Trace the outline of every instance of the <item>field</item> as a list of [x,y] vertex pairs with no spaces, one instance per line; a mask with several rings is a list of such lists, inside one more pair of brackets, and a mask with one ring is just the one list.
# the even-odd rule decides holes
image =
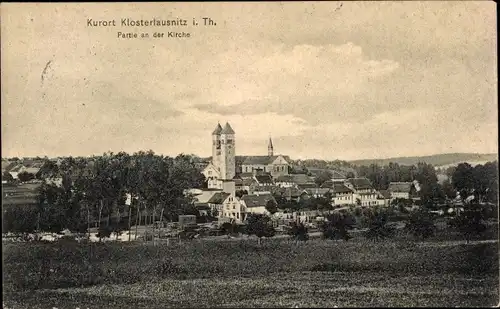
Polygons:
[[11,308],[147,308],[182,307],[292,307],[445,306],[492,306],[498,304],[498,241],[464,243],[453,241],[409,242],[393,240],[374,243],[357,239],[347,242],[315,239],[299,244],[283,239],[265,239],[259,247],[255,239],[243,239],[238,241],[195,241],[156,245],[135,242],[78,244],[74,242],[36,243],[16,243],[4,245],[4,306]]

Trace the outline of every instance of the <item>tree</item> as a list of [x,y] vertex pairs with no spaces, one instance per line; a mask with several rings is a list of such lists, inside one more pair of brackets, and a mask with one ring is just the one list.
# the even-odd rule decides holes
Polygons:
[[2,181],[11,182],[14,180],[13,176],[8,172],[6,170],[2,175]]
[[432,217],[428,211],[424,210],[420,210],[420,211],[412,213],[409,217],[406,223],[406,227],[414,236],[423,240],[429,237],[434,235],[436,228]]
[[449,221],[449,226],[454,228],[460,232],[463,236],[467,243],[475,236],[481,236],[487,229],[485,209],[478,204],[473,204],[469,205],[465,205],[468,207],[456,217]]
[[365,234],[366,238],[377,241],[377,240],[381,240],[387,238],[392,237],[394,233],[394,228],[388,226],[388,217],[386,213],[382,212],[375,212],[368,216],[368,230]]
[[471,165],[467,163],[460,163],[456,168],[453,173],[452,178],[452,183],[453,185],[459,193],[463,201],[470,195],[471,195],[474,190],[474,176],[473,169]]
[[447,198],[452,200],[456,198],[457,194],[457,193],[455,189],[451,183],[449,179],[448,179],[444,181],[442,185],[442,189],[444,193]]
[[3,210],[2,221],[2,233],[12,232],[11,233],[24,235],[35,232],[37,227],[37,210],[27,205],[17,205],[13,207],[7,207]]
[[234,227],[232,223],[228,222],[224,222],[221,226],[221,228],[222,232],[226,235],[232,234],[234,229]]
[[246,190],[237,190],[235,193],[236,197],[241,198],[243,196],[248,194],[248,191]]
[[266,203],[266,207],[265,207],[267,211],[271,214],[273,214],[277,212],[278,210],[277,206],[277,202],[275,200],[271,199]]
[[323,223],[322,228],[323,238],[328,239],[342,239],[348,241],[351,237],[348,230],[351,230],[355,224],[355,220],[352,216],[345,214],[335,213],[328,216],[326,221]]
[[251,235],[256,235],[258,238],[258,243],[260,246],[262,237],[273,237],[275,234],[275,230],[272,225],[270,217],[260,214],[250,214],[247,218],[246,234]]
[[315,183],[316,183],[318,187],[322,185],[325,182],[332,179],[333,175],[331,171],[322,171],[315,179]]
[[18,179],[22,182],[26,182],[35,179],[35,178],[34,174],[24,171],[18,174]]
[[301,222],[293,222],[292,221],[290,230],[288,232],[291,238],[296,240],[296,242],[301,241],[307,241],[309,238],[308,230],[306,226]]

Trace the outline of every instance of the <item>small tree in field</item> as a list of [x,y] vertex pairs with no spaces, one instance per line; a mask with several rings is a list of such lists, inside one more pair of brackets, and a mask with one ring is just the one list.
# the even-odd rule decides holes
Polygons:
[[246,234],[251,235],[256,235],[258,238],[258,243],[260,246],[262,237],[273,237],[275,234],[275,230],[272,225],[271,218],[265,215],[259,214],[250,214],[247,218]]
[[460,215],[456,217],[449,222],[449,226],[450,226],[456,229],[462,234],[465,239],[467,244],[473,236],[479,236],[483,234],[487,229],[484,209],[479,205],[474,204],[468,206]]
[[348,241],[351,237],[348,230],[352,229],[355,223],[352,217],[344,214],[335,213],[328,216],[326,222],[324,222],[322,226],[323,238],[328,239],[342,239]]
[[308,230],[306,226],[301,222],[292,222],[291,227],[291,228],[288,232],[291,238],[296,240],[296,242],[301,241],[307,241],[309,238]]
[[378,212],[373,214],[368,217],[368,230],[365,234],[367,239],[376,240],[374,241],[380,240],[394,236],[394,228],[387,225],[388,221],[388,215],[382,212]]
[[423,240],[429,237],[434,235],[436,228],[432,217],[428,211],[422,210],[411,214],[406,223],[406,227],[414,237],[419,238]]

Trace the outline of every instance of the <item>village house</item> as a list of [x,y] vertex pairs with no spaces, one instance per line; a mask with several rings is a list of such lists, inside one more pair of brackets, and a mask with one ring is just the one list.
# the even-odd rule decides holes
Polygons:
[[276,195],[280,196],[286,200],[288,201],[292,201],[297,202],[300,200],[300,196],[302,192],[298,188],[292,187],[283,187],[279,188],[279,187],[274,191]]
[[300,185],[313,186],[314,184],[314,188],[316,185],[314,181],[314,178],[304,174],[292,174],[288,175],[278,176],[275,180],[276,185],[280,187],[296,187]]
[[256,180],[253,178],[246,178],[242,179],[236,178],[233,180],[235,181],[236,191],[245,191],[249,194],[251,194],[255,189],[258,185],[257,180]]
[[379,205],[378,197],[379,193],[375,190],[368,179],[363,177],[358,178],[350,178],[345,181],[345,185],[350,189],[353,190],[353,197],[355,205],[364,206],[375,206]]
[[254,194],[245,195],[240,199],[245,208],[247,214],[253,213],[254,214],[263,214],[270,215],[270,214],[266,207],[270,201],[277,203],[272,194],[268,193],[256,193]]
[[391,182],[388,187],[388,190],[391,196],[391,199],[410,199],[418,196],[417,191],[418,193],[417,186],[419,190],[419,188],[417,184],[412,182]]
[[224,203],[230,195],[229,193],[221,192],[216,192],[207,202],[207,204],[212,212],[213,213],[217,213],[220,215],[223,209],[224,205]]
[[381,199],[382,206],[390,206],[391,199],[391,195],[389,191],[387,190],[380,190],[379,193],[379,202]]
[[354,194],[353,190],[349,188],[345,185],[342,183],[334,183],[332,184],[333,196],[333,205],[336,206],[341,206],[354,205],[355,203],[354,198]]

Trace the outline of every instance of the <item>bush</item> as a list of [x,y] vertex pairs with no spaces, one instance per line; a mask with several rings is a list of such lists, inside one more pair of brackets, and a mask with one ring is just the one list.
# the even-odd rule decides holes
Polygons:
[[300,223],[292,222],[291,227],[288,231],[288,236],[289,234],[291,238],[296,240],[297,241],[307,241],[309,238],[308,230],[306,226],[301,222]]
[[434,235],[436,230],[436,227],[434,223],[432,215],[428,211],[422,210],[411,214],[406,224],[407,229],[414,237],[421,238],[422,240]]
[[463,235],[467,243],[475,236],[476,237],[484,235],[488,228],[485,218],[486,213],[484,208],[479,205],[469,205],[466,209],[456,217],[450,220],[448,224],[450,227],[454,228]]
[[353,217],[347,214],[343,214],[335,213],[327,217],[327,221],[323,223],[322,228],[323,239],[342,239],[346,241],[352,238],[348,231],[352,229],[355,223]]
[[269,216],[258,214],[250,214],[247,218],[246,233],[249,235],[256,235],[259,240],[259,245],[261,237],[273,237],[276,233],[274,228],[273,228],[271,220]]
[[367,239],[378,241],[376,240],[383,240],[381,239],[389,238],[394,236],[395,229],[387,224],[388,222],[388,215],[382,212],[378,212],[373,214],[373,215],[368,217],[368,231],[364,234]]

